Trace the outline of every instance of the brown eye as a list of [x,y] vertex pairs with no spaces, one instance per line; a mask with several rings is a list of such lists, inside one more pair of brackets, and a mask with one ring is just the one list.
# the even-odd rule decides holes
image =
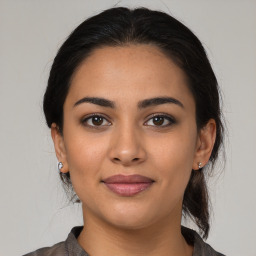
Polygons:
[[156,115],[154,116],[150,119],[149,120],[147,123],[152,123],[148,125],[152,126],[161,127],[166,127],[171,125],[175,123],[176,123],[175,119],[169,116],[165,115]]
[[93,118],[92,116],[92,121],[93,125],[101,125],[103,122],[103,118],[102,117],[94,116]]
[[103,116],[99,115],[93,115],[88,117],[84,119],[83,119],[82,123],[87,126],[90,127],[90,126],[93,127],[98,127],[105,126],[110,124]]
[[156,125],[162,125],[164,123],[164,119],[165,118],[161,117],[157,116],[159,117],[154,117],[153,119],[153,123]]

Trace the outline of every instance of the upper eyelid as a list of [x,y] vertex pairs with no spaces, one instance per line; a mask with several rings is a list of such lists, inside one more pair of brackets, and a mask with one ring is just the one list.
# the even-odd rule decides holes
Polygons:
[[99,116],[105,118],[103,119],[109,120],[110,118],[110,120],[112,119],[104,114],[98,113],[92,113],[94,114],[89,114],[83,117],[82,120],[82,121],[87,120],[95,116]]

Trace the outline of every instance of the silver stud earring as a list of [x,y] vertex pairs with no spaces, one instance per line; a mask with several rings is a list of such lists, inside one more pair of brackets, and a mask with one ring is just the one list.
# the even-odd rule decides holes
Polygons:
[[58,162],[58,166],[59,172],[63,167],[63,166],[62,162]]
[[202,163],[200,161],[198,164],[198,168],[201,169],[202,167]]

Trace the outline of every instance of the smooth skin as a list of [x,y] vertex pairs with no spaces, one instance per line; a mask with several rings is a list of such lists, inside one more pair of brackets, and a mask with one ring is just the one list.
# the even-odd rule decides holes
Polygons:
[[[191,256],[193,252],[193,247],[187,244],[181,233],[182,202],[185,189],[190,177],[192,169],[198,170],[198,162],[205,166],[209,159],[214,145],[216,134],[216,123],[212,118],[204,128],[198,131],[196,126],[195,103],[193,96],[188,88],[185,73],[169,58],[164,55],[155,45],[130,44],[125,46],[100,48],[93,51],[78,68],[71,81],[71,86],[63,107],[64,114],[63,137],[59,132],[58,127],[53,123],[51,129],[51,133],[57,157],[63,164],[62,173],[70,172],[72,184],[82,204],[84,220],[84,228],[78,238],[79,244],[92,256],[108,256],[112,255],[127,256],[145,255],[150,256]],[[116,174],[130,175],[137,174],[151,178],[155,181],[149,188],[133,196],[120,196],[109,190],[101,180]],[[138,108],[138,102],[155,97],[169,97],[173,98],[182,104],[170,103],[154,105],[143,108]],[[115,104],[115,108],[106,107],[91,103],[79,101],[85,97],[97,97],[109,100]],[[93,113],[101,116],[89,118]]]

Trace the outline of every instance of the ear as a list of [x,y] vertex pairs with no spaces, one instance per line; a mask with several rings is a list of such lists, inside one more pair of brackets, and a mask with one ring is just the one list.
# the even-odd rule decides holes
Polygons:
[[216,123],[214,119],[210,119],[208,122],[199,132],[197,140],[196,149],[193,165],[193,170],[198,170],[199,168],[199,163],[201,163],[200,169],[201,168],[206,165],[209,160],[212,151],[215,143],[216,137]]
[[67,161],[66,156],[66,152],[64,142],[63,135],[61,135],[60,131],[56,123],[52,123],[51,128],[51,136],[54,144],[56,156],[59,162],[62,162],[63,166],[60,171],[63,173],[67,173],[69,170]]

